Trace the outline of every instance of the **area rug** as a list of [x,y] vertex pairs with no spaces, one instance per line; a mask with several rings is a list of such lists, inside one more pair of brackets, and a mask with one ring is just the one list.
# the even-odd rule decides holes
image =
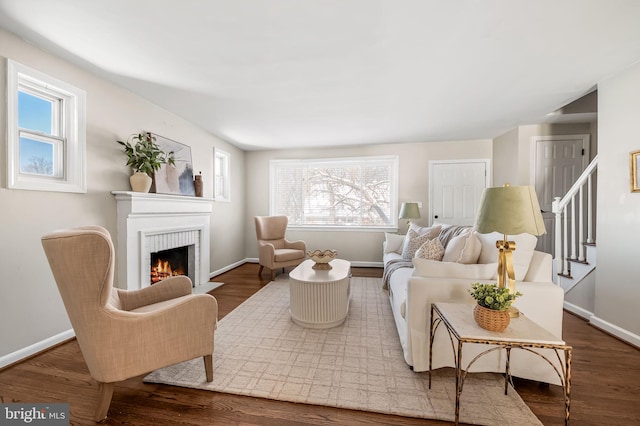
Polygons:
[[[266,286],[222,319],[215,334],[214,381],[206,383],[202,358],[158,370],[145,377],[144,381],[285,401],[368,411],[412,417],[454,421],[455,379],[452,368],[434,371],[432,389],[428,389],[428,373],[413,373],[405,363],[387,296],[381,289],[381,279],[356,277],[351,279],[351,298],[349,315],[341,326],[324,330],[307,329],[292,323],[289,314],[289,284],[286,276],[280,277]],[[504,378],[500,375],[489,373],[474,373],[467,376],[461,398],[460,422],[493,425],[541,425],[513,388],[504,396]]]

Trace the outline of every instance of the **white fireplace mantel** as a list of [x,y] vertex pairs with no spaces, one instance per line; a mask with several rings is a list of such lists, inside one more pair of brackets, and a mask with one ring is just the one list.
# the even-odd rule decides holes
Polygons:
[[117,204],[117,251],[116,266],[117,270],[116,283],[119,288],[131,290],[138,289],[149,285],[150,258],[149,254],[150,238],[155,238],[159,235],[167,235],[167,241],[181,240],[184,233],[196,245],[196,276],[194,280],[194,287],[209,281],[210,251],[210,218],[213,207],[213,199],[188,196],[122,191],[113,191]]

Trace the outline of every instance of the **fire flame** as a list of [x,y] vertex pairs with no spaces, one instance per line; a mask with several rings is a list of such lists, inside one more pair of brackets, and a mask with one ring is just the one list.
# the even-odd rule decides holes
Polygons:
[[151,285],[173,276],[186,275],[184,271],[180,268],[173,271],[170,264],[167,260],[158,259],[158,261],[155,265],[151,267]]

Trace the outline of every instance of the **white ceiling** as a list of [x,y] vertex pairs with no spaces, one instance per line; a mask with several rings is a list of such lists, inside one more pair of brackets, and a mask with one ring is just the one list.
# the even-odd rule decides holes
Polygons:
[[521,124],[541,123],[548,113],[590,92],[602,79],[615,74],[640,60],[640,0],[161,0],[0,0],[0,26],[47,50],[112,81],[177,114],[243,149],[258,149],[493,138]]

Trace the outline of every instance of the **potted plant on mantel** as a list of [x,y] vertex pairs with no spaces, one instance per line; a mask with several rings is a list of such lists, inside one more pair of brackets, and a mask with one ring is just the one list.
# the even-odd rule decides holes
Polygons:
[[164,164],[175,165],[174,152],[165,153],[155,142],[156,138],[151,132],[144,132],[136,134],[132,134],[127,141],[116,141],[123,146],[128,159],[127,164],[135,171],[130,178],[131,187],[134,192],[148,192],[152,184],[152,175],[156,171]]
[[479,326],[490,331],[500,332],[507,328],[510,322],[510,316],[508,310],[512,303],[517,297],[522,295],[520,292],[510,293],[508,287],[500,287],[496,284],[487,284],[473,283],[469,292],[472,297],[476,300],[477,304],[474,309],[474,318]]

